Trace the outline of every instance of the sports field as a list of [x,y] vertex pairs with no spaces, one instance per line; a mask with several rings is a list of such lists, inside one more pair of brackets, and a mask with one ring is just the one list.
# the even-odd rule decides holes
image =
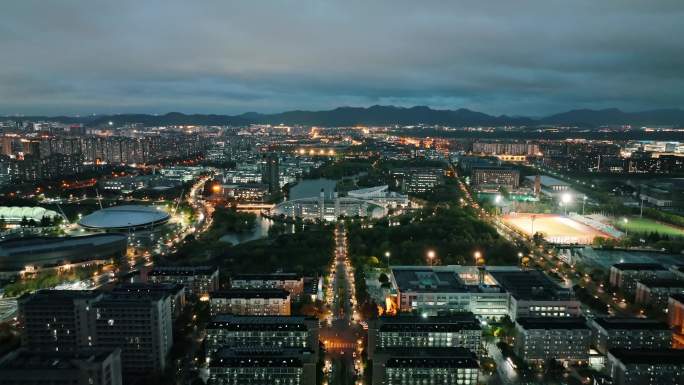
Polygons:
[[618,218],[613,222],[615,227],[623,231],[627,231],[629,233],[649,233],[656,232],[662,235],[675,236],[681,237],[684,236],[684,229],[680,228],[661,222],[646,218],[633,217],[629,217],[626,223],[623,218]]
[[595,237],[613,238],[610,235],[562,215],[550,214],[539,214],[515,213],[504,216],[503,220],[507,225],[516,229],[530,236],[536,233],[541,233],[547,241],[552,243],[567,244],[588,244],[592,243]]

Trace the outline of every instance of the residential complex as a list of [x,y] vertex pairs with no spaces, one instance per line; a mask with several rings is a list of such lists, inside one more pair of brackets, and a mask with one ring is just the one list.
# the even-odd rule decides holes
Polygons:
[[281,289],[225,289],[227,290],[214,291],[209,294],[211,311],[211,315],[225,314],[248,315],[272,315],[289,316],[291,313],[291,295],[287,290]]

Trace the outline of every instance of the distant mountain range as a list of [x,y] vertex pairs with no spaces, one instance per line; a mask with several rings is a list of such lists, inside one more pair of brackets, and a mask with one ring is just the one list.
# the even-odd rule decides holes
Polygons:
[[334,126],[375,125],[415,125],[422,124],[460,127],[467,126],[529,126],[552,125],[574,126],[592,128],[604,125],[651,125],[684,127],[684,109],[661,109],[637,112],[625,112],[615,108],[598,110],[582,109],[569,111],[540,118],[501,115],[495,116],[466,109],[446,110],[438,110],[423,106],[407,108],[401,107],[376,105],[367,108],[359,107],[340,107],[332,110],[320,111],[302,111],[298,110],[272,114],[265,114],[250,112],[233,116],[229,115],[185,114],[173,112],[162,115],[135,114],[104,115],[81,117],[58,116],[54,117],[40,116],[21,117],[22,119],[41,120],[53,120],[65,123],[83,123],[89,126],[98,126],[107,125],[110,121],[117,125],[129,123],[141,123],[147,126],[166,125],[229,125],[238,126],[252,124],[272,124]]

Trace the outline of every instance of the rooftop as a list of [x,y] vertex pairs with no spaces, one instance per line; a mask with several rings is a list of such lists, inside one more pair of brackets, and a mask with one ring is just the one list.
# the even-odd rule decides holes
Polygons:
[[651,279],[647,280],[641,280],[637,282],[649,288],[654,288],[658,287],[663,288],[684,288],[684,280],[680,279]]
[[0,242],[0,255],[5,255],[10,256],[23,253],[36,253],[75,248],[87,246],[99,246],[114,242],[126,242],[127,238],[125,234],[97,234],[82,236],[58,237],[30,237],[5,240]]
[[267,330],[290,331],[307,331],[311,325],[318,325],[318,319],[302,316],[246,316],[223,314],[212,317],[207,326],[207,329],[240,330]]
[[284,299],[289,298],[290,294],[289,292],[283,289],[227,289],[211,292],[210,294],[210,298],[279,298]]
[[496,282],[505,290],[518,300],[565,300],[573,298],[571,289],[564,288],[555,283],[552,279],[542,272],[538,270],[515,270],[511,271],[495,270],[488,271]]
[[616,358],[624,364],[651,364],[655,365],[662,364],[671,364],[684,365],[684,350],[674,349],[660,349],[656,350],[634,349],[610,349],[608,353]]
[[378,330],[382,332],[409,331],[407,332],[456,332],[462,330],[480,330],[481,327],[479,322],[472,313],[465,313],[457,315],[425,317],[406,315],[402,315],[394,317],[386,316],[381,317],[377,319]]
[[534,329],[543,329],[547,330],[554,329],[558,330],[573,329],[589,329],[586,320],[582,317],[569,317],[565,318],[547,317],[519,317],[516,321],[522,328],[527,330]]
[[184,286],[180,284],[168,283],[121,283],[114,287],[112,290],[113,293],[142,293],[146,294],[158,292],[172,293],[175,294],[184,289]]
[[274,273],[270,274],[240,274],[231,276],[231,280],[299,280],[303,278],[302,275],[294,273]]
[[684,294],[678,293],[676,294],[671,294],[670,297],[671,298],[680,303],[684,303]]
[[123,205],[105,208],[94,212],[84,217],[79,221],[79,225],[88,228],[129,228],[149,225],[164,222],[170,220],[170,215],[163,211],[152,206],[136,205]]
[[663,266],[659,264],[653,263],[618,263],[613,265],[613,267],[619,270],[645,271],[652,270],[662,271],[667,269]]
[[392,268],[392,274],[400,292],[411,291],[451,292],[460,292],[467,291],[464,283],[454,271],[437,271],[428,267],[416,267],[414,268]]
[[216,267],[208,266],[167,266],[163,267],[156,267],[148,272],[148,276],[185,276],[208,275],[212,275],[218,270]]
[[20,298],[23,303],[30,302],[40,302],[59,303],[70,302],[76,299],[95,299],[102,295],[100,292],[92,290],[55,290],[43,289],[33,293],[25,294]]
[[613,317],[601,317],[594,319],[594,322],[603,328],[609,330],[661,330],[670,331],[669,326],[664,322],[649,319],[639,318]]
[[48,352],[30,351],[22,348],[7,355],[0,364],[0,370],[15,369],[53,370],[68,369],[80,369],[79,363],[92,363],[101,362],[107,359],[113,353],[117,354],[117,350],[103,350],[99,349],[87,350],[81,350],[77,352]]

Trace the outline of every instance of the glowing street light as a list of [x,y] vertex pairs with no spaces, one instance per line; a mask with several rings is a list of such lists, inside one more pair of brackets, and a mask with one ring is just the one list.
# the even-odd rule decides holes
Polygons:
[[474,264],[477,265],[479,260],[483,259],[482,258],[482,253],[479,251],[475,251],[473,255],[474,259]]
[[436,255],[435,252],[436,251],[430,250],[427,253],[427,257],[429,261],[431,266],[433,265],[433,262]]
[[389,259],[391,255],[390,251],[386,251],[384,254],[387,260],[387,267],[389,268],[390,264],[389,266]]

